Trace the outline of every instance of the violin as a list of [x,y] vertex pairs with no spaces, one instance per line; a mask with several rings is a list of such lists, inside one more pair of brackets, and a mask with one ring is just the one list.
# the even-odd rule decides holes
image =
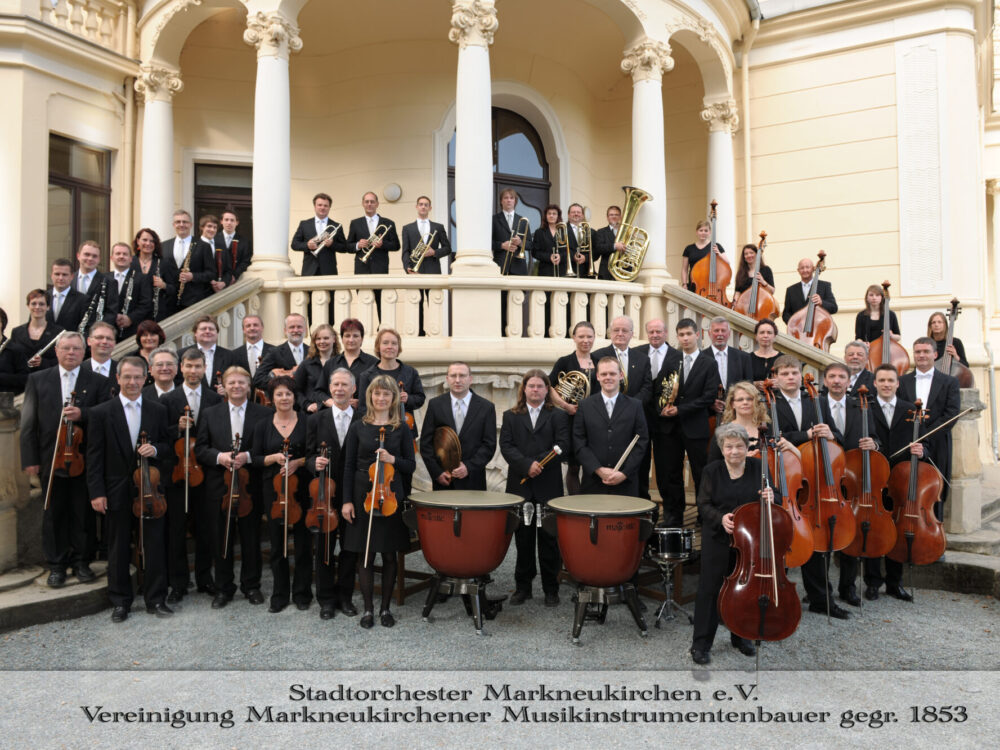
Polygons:
[[769,454],[771,475],[775,478],[775,489],[781,500],[782,507],[788,514],[792,522],[793,534],[789,549],[785,557],[785,563],[788,568],[799,567],[808,561],[814,551],[812,529],[810,523],[802,514],[799,507],[799,498],[804,484],[802,465],[799,457],[793,453],[783,451],[780,446],[781,434],[778,421],[777,404],[773,391],[775,381],[768,379],[763,382],[764,398],[770,410],[772,428],[774,433],[774,451]]
[[[143,557],[143,569],[147,568],[144,543],[144,521],[161,518],[165,515],[167,508],[166,500],[160,489],[160,473],[156,467],[150,466],[148,457],[136,454],[138,466],[133,475],[133,480],[136,490],[136,495],[133,502],[133,513],[140,521],[139,527],[140,531],[138,548]],[[138,447],[148,443],[148,437],[146,431],[140,433]]]
[[808,344],[828,352],[832,344],[837,340],[838,330],[831,314],[820,305],[815,304],[812,298],[817,292],[820,273],[826,270],[825,261],[826,253],[821,250],[818,255],[819,260],[815,267],[809,290],[807,305],[789,317],[787,325],[788,334]]
[[[801,454],[804,474],[810,477],[809,490],[806,503],[802,507],[812,529],[814,551],[830,553],[845,548],[853,539],[856,529],[853,513],[839,490],[845,466],[844,450],[836,443],[815,435],[810,441],[798,446]],[[810,398],[815,412],[815,424],[824,424],[812,373],[804,376],[805,387]]]
[[[895,545],[887,554],[888,558],[901,563],[924,565],[934,563],[944,554],[946,541],[941,522],[936,519],[933,508],[940,498],[945,483],[941,473],[932,465],[911,454],[909,464],[901,462],[894,466],[889,477],[888,490],[893,503],[893,513],[897,534]],[[921,424],[928,416],[919,399],[907,420],[913,423],[912,441],[919,441]]]
[[763,229],[760,233],[760,239],[753,269],[752,282],[750,288],[738,294],[733,303],[733,310],[741,313],[758,321],[767,318],[774,320],[780,315],[780,307],[772,294],[760,286],[759,275],[762,262],[762,257],[766,242],[767,233]]
[[174,449],[178,462],[174,467],[172,474],[172,481],[176,483],[185,482],[185,512],[187,512],[189,488],[198,486],[204,481],[204,473],[202,468],[195,458],[194,451],[196,439],[190,435],[191,412],[190,406],[185,406],[184,415],[187,420],[184,430],[184,437],[178,439],[175,443]]
[[[222,499],[221,508],[226,515],[225,533],[224,538],[223,559],[227,556],[229,547],[228,542],[234,504],[236,508],[237,518],[244,518],[252,513],[253,501],[249,489],[249,472],[245,467],[235,471],[228,469],[224,473],[224,482],[228,488]],[[234,463],[239,452],[241,443],[240,433],[237,433],[233,438],[231,457]]]
[[952,298],[951,307],[947,315],[948,321],[948,328],[945,343],[945,351],[942,355],[934,364],[935,369],[957,378],[959,382],[960,388],[974,388],[974,378],[970,369],[946,350],[953,345],[955,322],[960,311],[958,298]]
[[[60,420],[54,447],[52,464],[49,475],[44,504],[45,511],[49,508],[54,474],[60,463],[69,477],[76,477],[82,475],[85,469],[84,458],[82,452],[83,433],[80,427],[60,413]],[[64,409],[75,406],[77,392],[73,391],[64,405]],[[81,395],[86,393],[82,390]]]
[[386,428],[382,426],[379,431],[379,451],[377,451],[376,460],[369,468],[369,479],[371,487],[365,498],[364,505],[365,512],[369,514],[369,522],[363,564],[368,566],[370,542],[373,520],[376,515],[387,516],[394,514],[398,508],[397,499],[391,487],[395,471],[392,465],[382,463],[380,450],[384,449],[384,444]]
[[[854,540],[842,551],[847,555],[866,558],[880,558],[889,552],[895,544],[897,533],[891,514],[884,508],[883,495],[886,491],[890,473],[889,461],[882,453],[857,448],[847,452],[845,459],[845,472],[842,479],[842,486],[846,497],[851,503],[855,518],[856,530]],[[862,418],[862,438],[869,438],[867,386],[861,385],[857,391]]]
[[695,292],[701,296],[726,306],[730,305],[726,290],[732,277],[732,272],[728,262],[718,256],[715,250],[716,240],[717,202],[712,199],[710,213],[711,235],[708,255],[697,262],[691,270],[691,281],[695,287]]
[[737,636],[757,641],[780,641],[795,633],[801,617],[801,605],[795,584],[789,581],[785,573],[785,556],[790,547],[793,531],[789,515],[775,508],[769,497],[767,440],[761,439],[761,489],[758,501],[739,506],[733,513],[734,528],[731,543],[738,555],[736,567],[723,583],[718,600],[719,615],[726,627]]
[[[309,491],[312,502],[311,506],[306,515],[306,527],[315,533],[321,533],[325,535],[325,564],[329,565],[330,559],[330,534],[336,530],[339,521],[337,512],[332,506],[336,485],[331,476],[331,465],[329,461],[323,471],[309,483]],[[322,442],[320,448],[320,457],[328,459],[329,450],[326,442]]]
[[288,528],[297,524],[302,517],[302,508],[295,498],[298,488],[298,477],[293,473],[289,474],[288,469],[290,465],[290,440],[286,437],[283,441],[282,451],[284,462],[282,469],[273,479],[273,487],[277,497],[271,506],[270,518],[274,520],[282,520],[284,528],[284,557],[288,556]]
[[883,291],[882,317],[883,329],[882,337],[870,343],[867,369],[873,372],[880,364],[892,364],[901,376],[910,369],[910,359],[904,347],[891,338],[890,318],[889,281],[885,281],[881,284]]

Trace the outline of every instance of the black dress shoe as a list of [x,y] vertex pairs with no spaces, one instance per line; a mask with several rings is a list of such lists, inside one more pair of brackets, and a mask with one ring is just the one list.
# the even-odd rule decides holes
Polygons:
[[746,656],[751,657],[756,656],[756,649],[754,645],[750,640],[740,637],[735,636],[731,638],[731,645]]
[[522,605],[527,600],[532,598],[532,592],[520,589],[518,589],[510,596],[510,601],[511,605]]
[[366,611],[363,615],[359,623],[361,627],[367,629],[371,629],[374,625],[374,617],[373,612]]
[[269,605],[268,612],[271,613],[279,613],[287,607],[287,603],[277,603],[273,602]]
[[296,608],[300,611],[309,611],[311,604],[311,602],[296,602]]
[[545,593],[544,606],[549,607],[557,607],[560,603],[560,598],[557,592],[551,592],[549,593]]
[[146,610],[148,614],[152,614],[158,617],[163,618],[171,617],[174,613],[166,604],[161,602],[153,605],[147,605]]
[[51,571],[47,579],[47,586],[51,588],[60,588],[66,585],[66,575],[65,571]]
[[346,616],[351,617],[355,616],[359,613],[356,608],[351,601],[341,602],[339,606],[340,611]]
[[88,564],[81,564],[74,570],[74,574],[80,583],[88,583],[94,581],[97,577]]
[[390,628],[395,625],[395,620],[392,614],[389,610],[385,610],[380,613],[380,622],[383,627]]
[[913,598],[911,594],[897,584],[886,584],[886,594],[902,601],[910,602]]
[[873,601],[877,600],[879,597],[879,587],[870,585],[865,587],[864,597],[866,600]]
[[166,599],[167,604],[178,604],[184,599],[185,593],[173,588],[168,595]]
[[116,606],[113,610],[111,618],[113,623],[122,623],[129,617],[129,608],[122,606]]
[[690,652],[693,662],[699,665],[706,665],[711,662],[711,658],[709,652],[691,648]]
[[232,600],[232,596],[222,592],[218,592],[214,597],[211,606],[214,609],[221,609],[227,606]]
[[208,582],[210,583],[201,584],[197,586],[197,592],[202,593],[206,593],[214,597],[218,593],[219,593],[217,588],[214,583]]
[[[845,620],[849,619],[849,613],[831,601],[829,612],[830,617],[837,619]],[[825,614],[827,613],[827,608],[825,603],[821,602],[822,603],[813,603],[809,605],[809,611],[814,613]]]
[[247,598],[250,604],[255,605],[259,605],[264,603],[264,598],[260,590],[261,589],[254,589],[247,594]]
[[336,608],[331,605],[325,605],[321,607],[320,618],[324,620],[329,620],[335,618]]
[[852,606],[857,607],[861,606],[861,600],[853,587],[852,589],[840,592],[839,596],[840,600]]

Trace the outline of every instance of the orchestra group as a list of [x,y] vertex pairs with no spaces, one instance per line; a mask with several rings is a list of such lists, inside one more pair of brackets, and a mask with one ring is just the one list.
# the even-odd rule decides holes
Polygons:
[[[281,344],[265,343],[263,320],[251,314],[242,319],[243,344],[231,351],[218,345],[218,324],[201,315],[191,328],[195,344],[175,352],[157,322],[232,284],[252,262],[252,250],[234,211],[201,217],[195,238],[190,213],[178,211],[172,216],[176,236],[163,242],[150,228],[111,248],[111,272],[98,271],[101,248],[84,241],[75,258],[53,261],[49,287],[28,293],[29,322],[13,329],[0,350],[0,389],[24,393],[21,427],[21,468],[39,478],[44,495],[42,546],[52,588],[65,586],[68,572],[84,583],[96,578],[90,563],[105,556],[113,622],[128,619],[134,596],[129,565],[137,564],[146,611],[169,618],[192,589],[212,597],[212,608],[226,608],[239,590],[251,605],[262,605],[263,532],[267,534],[271,585],[269,611],[308,610],[315,595],[322,619],[357,615],[352,592],[361,589],[363,627],[395,625],[389,602],[396,583],[397,553],[410,545],[410,531],[385,502],[407,505],[418,460],[424,463],[435,491],[487,490],[487,466],[498,448],[508,467],[506,491],[534,504],[580,493],[650,498],[651,474],[662,501],[661,526],[685,526],[685,456],[694,487],[701,534],[701,563],[691,656],[706,664],[719,621],[719,590],[736,560],[730,545],[736,507],[765,496],[790,512],[805,499],[781,497],[781,481],[763,453],[800,459],[809,477],[808,461],[828,461],[813,474],[831,473],[828,448],[881,454],[892,466],[913,458],[938,472],[945,482],[932,510],[939,521],[952,465],[950,427],[959,410],[959,379],[936,365],[943,356],[969,366],[949,317],[937,312],[911,348],[915,369],[872,357],[875,345],[902,347],[898,320],[888,308],[888,285],[869,287],[843,362],[830,363],[814,386],[797,359],[774,348],[777,311],[756,316],[762,298],[775,294],[773,271],[762,262],[764,242],[743,246],[734,289],[757,320],[753,353],[733,347],[727,317],[712,318],[705,350],[697,322],[682,318],[670,332],[659,318],[645,322],[645,345],[633,345],[634,321],[618,316],[608,326],[609,346],[595,350],[595,327],[579,321],[571,332],[573,349],[546,371],[531,368],[522,376],[515,405],[497,420],[495,404],[472,391],[473,372],[464,361],[448,365],[444,394],[427,399],[418,370],[401,360],[405,345],[398,331],[383,326],[374,336],[374,355],[361,351],[366,331],[358,319],[313,324],[297,313],[286,316]],[[439,273],[452,252],[444,226],[429,220],[430,199],[418,198],[416,220],[398,231],[370,191],[362,197],[363,216],[343,227],[329,216],[331,198],[322,192],[314,197],[315,216],[300,223],[290,245],[303,254],[302,275],[336,274],[338,253],[353,253],[355,274],[389,273],[389,252],[402,249],[407,273]],[[528,252],[541,275],[614,278],[607,260],[621,250],[618,206],[607,209],[608,226],[590,235],[582,205],[570,205],[565,225],[558,205],[544,208],[545,223],[531,235],[512,190],[503,190],[493,224],[493,257],[505,274],[526,275]],[[834,601],[860,606],[856,578],[862,574],[864,599],[912,598],[903,586],[903,564],[893,555],[854,554],[835,542],[832,522],[826,535],[807,548],[801,567],[808,610],[845,620],[849,614]],[[540,576],[545,607],[559,605],[560,552],[555,536],[528,523],[517,528],[513,606],[532,598],[533,579]],[[838,309],[830,283],[818,279],[821,263],[804,258],[797,265],[800,281],[787,288],[780,316],[790,330],[810,334]],[[729,282],[714,264],[726,261],[710,221],[697,224],[697,240],[684,250],[681,283],[696,292]],[[446,468],[435,450],[435,436],[443,426],[453,430],[461,447],[458,466]],[[133,338],[137,349],[119,360],[109,358],[116,343]],[[839,554],[838,596],[834,598],[829,565],[833,551]],[[754,644],[733,632],[733,647],[753,655]],[[380,602],[374,602],[376,552],[380,553]],[[843,459],[833,480],[840,496]],[[193,537],[193,584],[187,536]]]

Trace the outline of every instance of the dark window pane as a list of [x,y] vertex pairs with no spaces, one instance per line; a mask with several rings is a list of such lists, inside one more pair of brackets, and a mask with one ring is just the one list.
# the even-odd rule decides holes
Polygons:
[[539,163],[538,154],[533,145],[523,133],[518,132],[503,138],[497,145],[497,171],[504,173],[540,179],[544,178],[544,167]]
[[209,186],[229,188],[242,188],[248,190],[252,188],[252,167],[221,165],[211,165],[201,164],[196,166],[196,186]]
[[50,135],[50,173],[67,177],[105,187],[110,186],[109,155],[107,151],[91,148],[59,136]]
[[80,210],[79,231],[80,241],[92,239],[100,244],[102,257],[101,268],[106,267],[106,262],[109,257],[108,236],[110,224],[109,196],[98,194],[85,190],[80,190]]
[[[72,190],[68,188],[49,184],[47,215],[48,219],[47,234],[47,250],[46,279],[52,261],[58,258],[73,258],[73,199]],[[24,248],[25,252],[34,252],[33,248]]]

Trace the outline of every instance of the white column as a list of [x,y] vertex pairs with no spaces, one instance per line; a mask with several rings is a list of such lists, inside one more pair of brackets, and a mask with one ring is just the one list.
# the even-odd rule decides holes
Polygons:
[[499,270],[492,261],[491,242],[492,153],[491,132],[491,84],[489,48],[498,24],[493,0],[454,0],[449,39],[459,46],[456,93],[456,131],[455,182],[457,237],[457,256],[453,271],[454,275],[498,275]]
[[172,97],[184,87],[177,71],[161,66],[148,64],[142,65],[133,87],[144,98],[139,222],[141,227],[153,228],[163,239],[172,235],[172,213],[175,207],[173,194],[174,176],[173,153],[174,144],[172,114]]
[[[735,178],[733,135],[738,127],[739,120],[734,99],[708,105],[701,113],[701,118],[709,124],[707,183],[708,201],[718,201],[716,229],[717,241],[725,250],[734,269],[739,261],[736,233]],[[750,236],[753,236],[753,228],[749,228]]]

